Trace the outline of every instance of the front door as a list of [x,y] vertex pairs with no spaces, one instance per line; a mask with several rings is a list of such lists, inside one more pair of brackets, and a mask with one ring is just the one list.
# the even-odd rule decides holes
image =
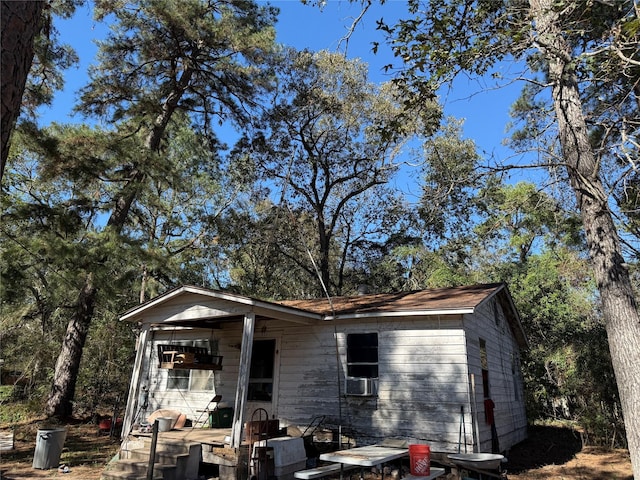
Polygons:
[[277,392],[277,364],[276,360],[277,344],[276,339],[255,339],[253,343],[252,357],[251,362],[246,407],[246,421],[257,420],[265,420],[265,413],[257,410],[263,408],[266,412],[268,418],[272,418],[275,414],[276,410]]

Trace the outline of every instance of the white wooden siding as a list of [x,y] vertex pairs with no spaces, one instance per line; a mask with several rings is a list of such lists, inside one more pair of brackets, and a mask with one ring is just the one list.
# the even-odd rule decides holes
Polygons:
[[[492,398],[496,404],[495,413],[502,448],[507,448],[523,439],[527,431],[522,394],[516,402],[511,367],[513,355],[517,355],[517,346],[504,319],[498,327],[493,318],[494,307],[489,301],[477,315],[459,315],[350,321],[320,322],[310,325],[300,325],[278,320],[259,320],[256,326],[255,338],[279,338],[279,347],[276,357],[278,376],[274,402],[276,409],[273,413],[285,425],[291,424],[304,427],[317,415],[325,415],[327,424],[342,427],[345,432],[354,432],[361,444],[377,442],[383,438],[401,436],[427,441],[434,451],[457,451],[461,429],[467,434],[462,440],[471,450],[474,423],[471,414],[470,374],[474,374],[482,451],[490,447],[490,432],[484,421],[481,373],[479,355],[479,337],[487,341]],[[184,411],[190,419],[197,419],[214,394],[221,394],[224,402],[233,407],[237,382],[242,322],[231,322],[216,330],[175,330],[154,333],[154,343],[214,337],[218,344],[218,354],[223,356],[222,370],[215,372],[214,392],[166,391],[167,371],[158,368],[156,345],[150,347],[151,359],[143,370],[142,377],[150,389],[148,414],[161,407]],[[353,397],[344,395],[344,378],[346,371],[346,334],[377,332],[379,369],[378,392],[375,397]],[[179,308],[172,304],[161,313],[154,312],[152,321],[160,323],[163,315],[180,316]],[[192,312],[193,298],[181,300],[180,305]],[[461,425],[461,407],[464,411],[464,425]],[[246,418],[250,418],[253,412],[247,411]]]
[[186,293],[182,295],[174,298],[170,301],[157,305],[156,307],[145,312],[144,323],[165,323],[180,320],[190,320],[202,318],[211,318],[221,314],[233,314],[242,315],[250,310],[250,306],[238,304],[220,299],[207,297],[193,293]]
[[[336,337],[333,324],[302,328],[290,328],[283,332],[282,343],[280,393],[278,416],[292,423],[303,425],[310,422],[314,414],[327,415],[327,421],[335,426],[340,424],[346,432],[353,431],[362,443],[372,443],[386,437],[402,436],[429,441],[434,449],[452,450],[457,446],[461,405],[468,405],[469,397],[467,381],[465,341],[461,328],[461,316],[449,319],[442,317],[426,317],[419,320],[398,318],[392,320],[364,321],[335,325]],[[346,368],[346,334],[378,332],[378,351],[379,369],[378,392],[376,397],[353,397],[344,395],[343,385]],[[471,443],[470,424],[465,428]]]
[[[480,307],[475,315],[466,317],[464,324],[467,337],[467,346],[469,354],[469,369],[475,380],[475,401],[478,411],[477,423],[479,427],[480,451],[491,452],[491,428],[485,421],[484,398],[480,360],[480,338],[486,342],[489,377],[490,397],[495,404],[494,417],[501,449],[505,450],[526,438],[526,413],[524,404],[522,379],[519,371],[515,371],[515,382],[512,369],[515,361],[519,370],[520,351],[501,307],[494,299]],[[497,312],[498,321],[495,320]]]

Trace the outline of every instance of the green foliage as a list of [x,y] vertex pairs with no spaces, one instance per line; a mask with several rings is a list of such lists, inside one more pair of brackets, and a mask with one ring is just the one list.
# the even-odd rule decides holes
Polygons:
[[228,211],[221,219],[219,227],[220,237],[218,241],[224,254],[224,269],[228,272],[230,288],[239,293],[269,299],[303,298],[313,295],[317,289],[315,273],[308,264],[309,254],[304,250],[308,240],[315,234],[313,225],[309,216],[303,212],[291,212],[266,201],[253,206],[244,203],[240,208]]
[[443,82],[451,81],[458,72],[467,71],[483,76],[497,62],[518,50],[517,43],[519,39],[525,39],[528,26],[526,2],[519,1],[501,2],[481,0],[438,0],[426,2],[412,0],[408,2],[412,17],[398,21],[394,26],[383,21],[379,22],[379,28],[388,34],[395,56],[404,63],[399,78],[400,84],[416,91],[424,91],[425,86],[435,89]]
[[112,24],[112,32],[106,40],[100,43],[100,64],[90,70],[91,82],[83,89],[81,111],[107,118],[112,122],[129,121],[135,125],[160,127],[166,114],[176,108],[188,112],[200,128],[209,131],[213,121],[246,121],[246,109],[271,82],[266,62],[273,48],[275,35],[273,27],[277,10],[273,7],[246,0],[230,2],[224,1],[203,2],[199,0],[171,1],[163,0],[117,1],[96,1],[96,17],[101,20],[110,15],[117,19]]
[[371,279],[368,283],[381,290],[402,291],[457,286],[472,283],[471,273],[467,269],[464,261],[460,257],[461,251],[455,246],[455,242],[443,245],[440,249],[432,251],[428,248],[418,239],[407,239],[406,243],[395,246],[385,255],[380,260],[371,262]]
[[[33,402],[26,402],[21,399],[18,401],[7,399],[8,400],[2,399],[0,402],[0,424],[7,425],[13,425],[22,422],[31,420],[34,416],[34,413],[38,413],[41,412],[41,406]],[[3,386],[2,389],[4,390],[7,386]]]
[[90,415],[99,412],[111,411],[115,405],[123,411],[125,404],[131,376],[135,351],[135,332],[130,325],[117,321],[117,312],[110,311],[102,315],[97,315],[93,321],[84,352],[77,387],[83,394],[76,399],[76,409],[78,415],[85,413]]
[[[422,116],[408,116],[397,90],[391,84],[375,85],[369,82],[365,64],[358,60],[348,60],[338,53],[285,51],[277,67],[278,85],[270,107],[238,143],[233,156],[239,159],[251,158],[255,162],[260,194],[278,198],[279,222],[293,229],[288,242],[277,241],[282,254],[297,265],[296,272],[306,272],[316,283],[314,295],[323,295],[325,289],[332,294],[339,294],[345,289],[347,276],[358,276],[355,272],[364,265],[359,261],[397,227],[391,220],[403,209],[392,193],[384,188],[399,168],[397,157],[403,146],[416,137],[433,130],[441,110],[435,102],[425,102]],[[300,219],[300,223],[288,221],[289,216]]]
[[34,40],[34,57],[22,100],[23,112],[32,118],[36,116],[36,109],[43,104],[50,105],[56,92],[64,88],[64,71],[78,63],[78,56],[71,46],[59,43],[59,32],[56,27],[55,19],[63,19],[70,18],[78,7],[85,5],[85,0],[53,0],[48,2],[42,16],[40,33]]
[[169,125],[167,143],[161,146],[161,156],[152,156],[147,184],[138,190],[138,199],[131,211],[131,220],[119,235],[105,225],[104,220],[115,197],[128,182],[127,165],[142,147],[144,139],[84,126],[54,126],[42,131],[21,129],[16,141],[11,169],[6,174],[3,194],[2,263],[2,358],[18,358],[15,368],[22,371],[29,380],[29,397],[42,399],[49,387],[57,353],[85,275],[90,271],[101,286],[77,385],[85,393],[76,403],[77,410],[92,412],[112,405],[118,396],[122,402],[128,389],[135,332],[117,322],[118,315],[138,300],[142,273],[145,268],[151,280],[143,287],[153,294],[195,276],[201,281],[206,257],[201,255],[200,242],[209,236],[202,233],[228,197],[219,181],[219,163],[202,136],[192,131],[184,117],[176,116],[183,121]]
[[578,249],[552,244],[539,253],[529,254],[523,262],[502,264],[496,266],[494,274],[507,281],[521,316],[531,346],[523,359],[528,416],[532,419],[558,418],[576,421],[583,427],[590,444],[596,444],[624,446],[624,425],[621,417],[616,385],[603,321],[596,307],[597,294],[587,262]]
[[[461,232],[469,229],[474,217],[482,214],[482,205],[478,190],[481,177],[478,173],[480,157],[472,140],[462,138],[462,122],[450,117],[435,136],[426,140],[423,147],[424,155],[424,179],[422,185],[422,193],[418,213],[429,235],[436,241],[459,236]],[[489,186],[493,182],[489,176],[483,179]]]

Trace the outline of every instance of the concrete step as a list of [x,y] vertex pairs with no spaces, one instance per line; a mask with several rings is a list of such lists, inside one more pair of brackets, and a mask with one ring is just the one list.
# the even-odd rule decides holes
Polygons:
[[[108,470],[102,472],[100,480],[147,480],[147,477],[146,473],[142,474],[134,474],[129,472]],[[153,480],[164,480],[162,473],[154,472]]]
[[[136,477],[139,476],[146,480],[148,465],[148,461],[138,461],[130,459],[120,459],[119,461],[114,463],[108,471],[111,474],[120,472],[124,474]],[[155,463],[154,466],[154,479],[157,475],[161,480],[178,480],[176,473],[177,468],[175,464],[171,465]]]
[[[158,441],[156,446],[154,470],[154,480],[189,480],[197,478],[201,453],[201,444],[190,442],[176,442]],[[121,451],[121,457],[116,461],[112,462],[102,474],[101,480],[146,480],[151,444],[150,440],[141,442],[127,442],[128,447]]]
[[[156,452],[167,452],[180,454],[181,453],[189,453],[193,447],[200,447],[200,443],[182,442],[175,442],[163,440],[159,439],[156,445]],[[151,445],[151,439],[145,438],[144,437],[143,442],[144,447],[142,448],[149,450]]]
[[[189,457],[189,453],[177,453],[161,451],[156,451],[155,462],[161,464],[177,464],[182,460]],[[141,461],[148,461],[150,453],[149,449],[136,449],[130,451],[130,458],[134,460]]]

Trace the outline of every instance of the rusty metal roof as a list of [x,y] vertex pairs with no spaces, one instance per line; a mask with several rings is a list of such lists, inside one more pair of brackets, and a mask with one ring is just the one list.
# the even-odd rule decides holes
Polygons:
[[354,314],[403,312],[414,311],[443,311],[469,309],[473,309],[485,300],[504,288],[503,283],[466,286],[405,292],[378,294],[371,294],[302,300],[293,300],[278,302],[282,305],[329,316]]

